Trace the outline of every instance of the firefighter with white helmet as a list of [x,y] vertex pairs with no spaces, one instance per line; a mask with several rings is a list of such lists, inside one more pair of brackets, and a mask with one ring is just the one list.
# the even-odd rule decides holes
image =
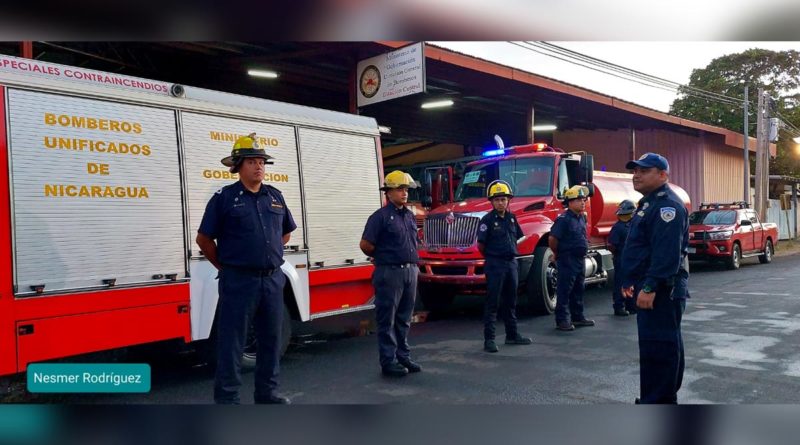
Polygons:
[[487,198],[492,204],[493,210],[481,218],[478,234],[478,248],[485,258],[484,272],[487,280],[487,295],[484,308],[484,351],[492,353],[499,351],[495,341],[495,322],[499,314],[505,325],[505,344],[514,345],[528,345],[533,342],[530,338],[522,336],[518,331],[515,311],[516,305],[518,282],[517,244],[524,236],[518,220],[509,209],[509,204],[513,194],[510,186],[506,181],[496,180],[487,187]]
[[549,246],[552,251],[557,264],[558,275],[557,282],[557,297],[555,314],[556,328],[561,331],[572,331],[576,327],[595,326],[594,321],[586,318],[584,314],[583,299],[585,272],[585,259],[588,249],[587,224],[585,211],[586,201],[589,196],[589,189],[581,185],[576,185],[563,192],[563,201],[566,211],[557,217],[551,229],[548,239]]
[[382,189],[387,197],[387,205],[375,211],[368,219],[360,243],[360,249],[368,256],[374,258],[375,268],[371,279],[375,290],[375,311],[378,334],[379,358],[382,374],[391,377],[400,377],[423,370],[421,366],[411,359],[410,348],[407,340],[416,297],[418,269],[418,258],[417,249],[418,237],[414,214],[406,206],[409,188],[416,188],[417,184],[409,174],[396,170],[386,175]]
[[237,139],[229,156],[221,160],[222,164],[229,167],[231,172],[239,174],[239,181],[217,191],[208,202],[198,233],[196,241],[205,256],[219,271],[219,297],[216,326],[217,344],[217,362],[214,391],[215,402],[223,404],[238,404],[241,381],[241,361],[250,322],[254,320],[258,346],[256,362],[254,399],[256,403],[285,404],[290,400],[277,394],[283,310],[283,289],[286,279],[280,269],[283,259],[283,249],[296,225],[280,191],[269,185],[263,184],[265,166],[272,158],[258,145],[256,135],[252,134]]

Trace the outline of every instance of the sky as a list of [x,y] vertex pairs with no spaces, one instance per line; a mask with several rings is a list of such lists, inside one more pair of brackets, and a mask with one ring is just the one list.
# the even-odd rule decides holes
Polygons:
[[[687,84],[693,69],[705,67],[715,58],[753,48],[760,48],[778,51],[792,49],[800,51],[800,42],[734,42],[714,41],[692,42],[600,42],[596,41],[566,42],[551,41],[556,45],[628,68],[683,84]],[[537,53],[507,42],[428,42],[433,44],[502,64],[549,77],[661,111],[667,112],[676,95],[670,92],[614,77]]]

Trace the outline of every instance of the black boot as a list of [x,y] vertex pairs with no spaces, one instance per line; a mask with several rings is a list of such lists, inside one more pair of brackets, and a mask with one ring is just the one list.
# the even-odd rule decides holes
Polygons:
[[408,374],[409,370],[405,367],[399,363],[395,362],[382,368],[382,374],[386,376],[393,377],[402,377]]

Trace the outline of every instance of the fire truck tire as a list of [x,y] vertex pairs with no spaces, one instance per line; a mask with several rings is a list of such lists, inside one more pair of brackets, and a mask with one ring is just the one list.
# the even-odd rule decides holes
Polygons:
[[446,311],[452,304],[455,298],[456,294],[454,290],[441,285],[422,283],[420,283],[418,290],[419,296],[425,309],[433,313],[440,313]]
[[771,239],[767,239],[764,251],[764,253],[758,257],[761,264],[767,264],[771,262],[773,257],[774,249],[773,244]]
[[[252,322],[248,331],[248,335],[242,359],[242,369],[254,369],[256,364],[256,358],[257,342],[255,338],[255,327]],[[287,350],[290,343],[292,330],[291,320],[291,316],[287,305],[284,302],[283,309],[283,317],[281,329],[281,342],[280,346],[281,350],[281,356],[283,356]]]
[[731,270],[739,269],[742,256],[741,247],[738,242],[734,242],[731,254],[726,260],[726,267]]
[[535,248],[533,262],[527,279],[528,304],[531,310],[538,314],[545,315],[554,313],[556,303],[556,285],[557,273],[556,264],[553,260],[553,252],[549,247],[543,246]]
[[[251,322],[242,358],[242,370],[250,370],[255,369],[257,344],[255,338],[255,327]],[[197,350],[203,361],[213,368],[216,366],[216,329],[212,329],[211,336],[206,340],[199,342]],[[287,350],[290,343],[292,331],[292,321],[288,307],[285,303],[282,310],[284,311],[281,332],[281,356],[283,356]]]

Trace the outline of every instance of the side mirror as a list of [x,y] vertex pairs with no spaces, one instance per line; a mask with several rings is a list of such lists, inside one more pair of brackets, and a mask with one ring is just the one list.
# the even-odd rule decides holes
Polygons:
[[583,182],[589,183],[593,183],[593,172],[594,170],[593,155],[583,154],[580,160],[580,166],[583,177]]
[[740,222],[741,227],[742,226],[752,226],[752,223],[749,219],[745,219]]
[[427,208],[431,208],[432,204],[432,176],[427,170],[424,174],[422,188],[421,192],[422,192],[421,202],[423,207]]
[[454,198],[453,181],[453,169],[450,165],[444,168],[445,181],[444,189],[445,193],[443,199],[445,203],[453,202]]

